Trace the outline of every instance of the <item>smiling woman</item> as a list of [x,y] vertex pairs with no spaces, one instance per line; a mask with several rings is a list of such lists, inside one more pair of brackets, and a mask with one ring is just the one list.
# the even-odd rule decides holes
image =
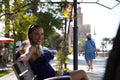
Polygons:
[[56,71],[49,62],[54,58],[54,55],[49,51],[46,53],[44,53],[42,48],[39,46],[41,46],[44,39],[44,31],[42,27],[38,25],[33,24],[32,26],[31,24],[28,30],[28,39],[30,43],[30,45],[26,50],[24,54],[19,57],[17,61],[23,64],[23,65],[27,65],[27,63],[28,61],[33,72],[36,76],[36,77],[38,80],[42,80],[47,78],[60,76],[64,76],[66,75],[71,76],[72,80],[88,80],[88,78],[85,71],[83,70],[79,70],[68,72],[63,72],[65,73],[58,71]]

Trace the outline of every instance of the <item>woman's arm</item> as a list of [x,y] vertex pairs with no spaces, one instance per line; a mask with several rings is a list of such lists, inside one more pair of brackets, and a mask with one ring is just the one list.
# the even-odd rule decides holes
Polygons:
[[18,57],[18,60],[16,60],[24,64],[25,66],[27,63],[31,58],[34,53],[35,49],[35,48],[31,46],[32,47],[30,47],[26,50],[25,54],[21,55],[19,59]]

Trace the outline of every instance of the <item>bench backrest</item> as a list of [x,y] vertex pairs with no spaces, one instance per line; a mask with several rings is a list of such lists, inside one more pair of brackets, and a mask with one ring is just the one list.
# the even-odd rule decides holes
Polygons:
[[[15,71],[15,75],[16,75],[18,80],[37,80],[36,77],[31,69],[29,64],[28,64],[25,66],[19,62],[15,62],[12,66],[14,73]],[[43,80],[72,80],[70,76],[56,76],[58,77],[53,77],[45,79]]]
[[16,75],[18,80],[36,80],[35,77],[36,77],[30,67],[29,64],[25,66],[19,62],[15,62],[12,66],[14,73],[15,71],[15,75]]

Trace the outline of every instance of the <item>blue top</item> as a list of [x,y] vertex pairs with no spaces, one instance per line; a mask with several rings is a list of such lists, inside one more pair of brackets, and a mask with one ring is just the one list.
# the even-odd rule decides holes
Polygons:
[[49,63],[52,58],[53,60],[54,56],[50,53],[52,52],[47,51],[49,52],[45,53],[41,56],[35,61],[31,63],[30,64],[31,67],[35,75],[37,75],[37,79],[39,80],[42,80],[46,78],[53,77],[55,76],[55,71]]
[[95,51],[96,47],[95,43],[92,39],[90,40],[86,40],[84,44],[85,55],[85,59],[88,60],[95,59]]

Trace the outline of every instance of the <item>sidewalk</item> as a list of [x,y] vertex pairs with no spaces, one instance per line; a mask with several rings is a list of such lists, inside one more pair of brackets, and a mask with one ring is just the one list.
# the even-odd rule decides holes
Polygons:
[[[104,75],[105,68],[107,59],[109,58],[107,57],[101,57],[97,56],[95,60],[93,60],[94,65],[93,66],[94,68],[92,72],[91,71],[87,71],[88,68],[85,61],[83,56],[78,56],[78,70],[82,69],[86,71],[90,80],[102,80],[102,79]],[[70,69],[73,69],[73,65],[70,64],[68,65]],[[73,60],[73,56],[70,55],[69,57],[72,61]]]
[[[16,76],[15,76],[14,72],[12,72],[2,77],[0,77],[0,80],[17,80]],[[13,68],[11,68],[12,64],[8,64],[6,68],[0,68],[0,71],[11,69]]]
[[9,74],[4,76],[0,78],[0,80],[17,80],[16,76],[15,76],[14,72],[13,72],[9,73]]
[[[16,76],[15,76],[14,72],[13,72],[9,73],[9,74],[5,76],[0,78],[0,80],[17,80]],[[101,77],[94,73],[88,72],[87,72],[89,79],[90,80],[102,80],[102,77]]]
[[88,72],[87,73],[89,80],[102,80],[102,77],[97,75],[98,74]]

